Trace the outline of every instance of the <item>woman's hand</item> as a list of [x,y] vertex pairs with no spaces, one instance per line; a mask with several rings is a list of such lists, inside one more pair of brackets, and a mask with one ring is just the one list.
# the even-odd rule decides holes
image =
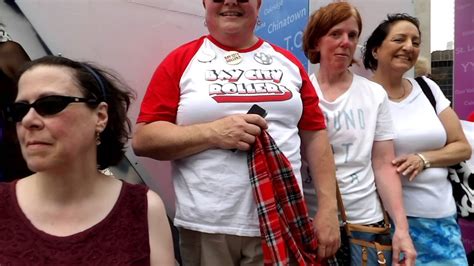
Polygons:
[[313,224],[318,242],[318,258],[324,259],[334,256],[341,245],[341,240],[337,211],[327,210],[322,208],[317,211],[315,218],[314,216]]
[[409,181],[412,181],[417,175],[423,171],[424,167],[424,162],[421,157],[415,154],[410,154],[406,155],[403,155],[396,158],[391,163],[397,167],[396,171],[404,176],[408,177]]
[[[398,231],[396,227],[392,242],[392,257],[393,265],[405,265],[410,266],[415,265],[416,258],[417,254],[411,239],[407,230],[399,230]],[[402,261],[400,259],[401,252],[404,256]]]

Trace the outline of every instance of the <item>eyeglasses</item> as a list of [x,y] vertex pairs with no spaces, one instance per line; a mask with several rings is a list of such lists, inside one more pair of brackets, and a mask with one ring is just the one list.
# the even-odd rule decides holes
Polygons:
[[30,104],[26,102],[16,102],[11,105],[6,109],[8,114],[14,122],[21,122],[25,115],[29,112],[30,108],[34,108],[37,113],[42,116],[48,116],[56,114],[60,112],[66,108],[70,103],[79,103],[84,102],[90,104],[98,104],[98,99],[89,99],[77,97],[56,95],[52,95],[50,96],[46,96],[38,99],[34,102]]

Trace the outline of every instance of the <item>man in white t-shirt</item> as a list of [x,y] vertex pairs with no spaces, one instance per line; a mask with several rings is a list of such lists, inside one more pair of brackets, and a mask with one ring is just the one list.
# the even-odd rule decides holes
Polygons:
[[[135,152],[139,155],[161,160],[172,160],[173,171],[172,175],[176,198],[176,215],[173,223],[181,230],[180,246],[185,265],[231,265],[236,264],[263,265],[259,224],[256,205],[252,193],[246,154],[262,129],[266,129],[291,164],[298,183],[302,187],[300,171],[301,163],[300,146],[304,145],[307,152],[312,154],[310,166],[317,174],[316,187],[323,192],[318,196],[325,208],[313,219],[319,244],[318,257],[328,257],[333,255],[339,246],[339,236],[335,190],[334,163],[327,136],[326,128],[315,91],[303,67],[292,54],[255,36],[254,31],[261,0],[239,1],[219,1],[203,0],[206,11],[206,23],[210,34],[188,43],[172,51],[158,67],[150,83],[142,104],[133,145]],[[268,112],[266,119],[254,114],[246,114],[253,104],[258,104]]]

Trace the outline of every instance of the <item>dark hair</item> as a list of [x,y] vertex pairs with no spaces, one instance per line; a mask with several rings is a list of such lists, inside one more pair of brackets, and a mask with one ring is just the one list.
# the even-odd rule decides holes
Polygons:
[[370,36],[362,49],[364,67],[373,71],[377,70],[378,62],[374,57],[372,53],[376,48],[380,47],[385,39],[389,33],[393,25],[400,21],[406,21],[411,23],[416,26],[421,37],[420,25],[419,20],[415,17],[409,15],[405,13],[397,13],[393,14],[389,14],[385,20],[380,23]]
[[347,2],[338,2],[336,3],[332,3],[315,11],[311,16],[303,35],[303,51],[311,63],[315,64],[320,62],[320,52],[316,51],[316,45],[323,36],[329,32],[332,27],[352,17],[356,18],[359,30],[359,37],[362,31],[362,19],[357,9]]
[[[73,77],[74,81],[86,98],[98,99],[102,102],[106,102],[108,106],[108,122],[105,129],[100,135],[101,143],[97,148],[97,163],[100,169],[104,169],[110,166],[118,164],[124,156],[124,147],[130,137],[131,127],[131,123],[127,115],[131,100],[135,98],[133,91],[112,72],[96,66],[90,63],[75,61],[64,57],[56,56],[46,56],[25,64],[18,74],[18,81],[23,73],[38,66],[54,66],[72,69]],[[93,109],[98,104],[88,104]]]

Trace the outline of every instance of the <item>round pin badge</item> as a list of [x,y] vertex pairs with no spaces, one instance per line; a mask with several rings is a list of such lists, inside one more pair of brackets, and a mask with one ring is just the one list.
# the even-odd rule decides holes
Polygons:
[[216,54],[213,50],[209,49],[203,49],[199,54],[197,58],[198,61],[204,63],[208,63],[215,59],[216,58]]
[[236,51],[230,51],[224,54],[224,58],[227,64],[232,65],[236,65],[242,62],[243,59],[240,54]]

